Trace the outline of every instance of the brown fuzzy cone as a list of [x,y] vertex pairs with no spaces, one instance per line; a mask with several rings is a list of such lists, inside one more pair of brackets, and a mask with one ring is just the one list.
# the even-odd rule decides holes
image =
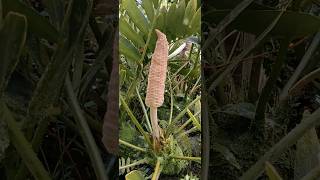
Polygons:
[[110,78],[109,82],[108,91],[107,110],[104,117],[103,130],[103,136],[102,141],[108,152],[117,155],[118,153],[119,126],[118,124],[119,108],[118,102],[119,96],[119,75],[118,58],[119,60],[118,51],[118,36],[116,36],[114,40],[113,51],[113,64]]
[[154,53],[152,56],[150,70],[149,68],[148,84],[147,89],[146,100],[145,101],[147,106],[152,107],[159,107],[163,104],[164,98],[165,83],[167,68],[168,54],[168,50],[169,46],[166,37],[166,35],[156,29],[156,33],[158,37]]

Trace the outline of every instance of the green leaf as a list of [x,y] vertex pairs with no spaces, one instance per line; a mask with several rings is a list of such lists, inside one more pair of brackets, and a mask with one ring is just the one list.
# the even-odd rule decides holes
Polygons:
[[5,18],[4,22],[0,31],[0,58],[1,56],[0,62],[1,66],[0,67],[0,98],[2,95],[2,93],[6,86],[7,82],[19,61],[19,57],[22,49],[25,43],[26,38],[27,26],[27,22],[26,17],[22,15],[17,13],[10,12]]
[[9,13],[11,11],[17,12],[22,14],[25,15],[28,21],[28,30],[36,34],[40,37],[56,43],[58,41],[59,35],[58,31],[49,23],[49,21],[40,15],[35,11],[18,0],[2,0],[3,9],[5,14]]
[[140,55],[137,49],[132,45],[130,41],[129,41],[125,38],[121,36],[120,35],[119,44],[119,52],[124,55],[127,59],[132,60],[136,62],[139,62],[140,60]]
[[175,123],[183,117],[187,111],[187,109],[191,107],[192,106],[198,102],[196,101],[200,101],[201,97],[202,96],[197,96],[193,101],[186,105],[186,107],[181,111],[180,112],[172,121],[172,125],[171,123],[169,127],[168,126],[169,131],[173,130],[170,128],[174,128]]
[[159,0],[152,0],[153,2],[154,8],[157,9],[159,5]]
[[177,31],[176,29],[177,36],[182,36],[186,33],[184,33],[184,29],[182,28],[183,24],[183,22],[185,11],[186,6],[185,1],[186,0],[181,0],[178,5],[177,8],[175,15],[176,17],[176,27],[178,27]]
[[177,7],[176,3],[172,3],[167,14],[167,22],[166,26],[168,31],[172,34],[177,34],[175,33],[178,29],[178,26],[176,26],[180,23],[177,23],[176,15],[176,11]]
[[273,166],[272,164],[271,164],[267,161],[265,164],[266,173],[269,179],[270,180],[282,180],[281,176],[279,174]]
[[195,0],[190,0],[187,5],[187,7],[186,7],[183,21],[183,25],[188,26],[190,23],[196,11],[197,5],[197,1]]
[[8,126],[9,133],[10,139],[20,157],[21,157],[23,162],[28,168],[31,173],[35,178],[36,179],[46,180],[50,180],[51,179],[48,172],[45,169],[43,165],[32,148],[32,146],[27,140],[25,137],[23,132],[21,131],[17,122],[6,105],[1,99],[0,102],[0,119],[4,119],[6,122]]
[[188,27],[188,34],[200,33],[201,27],[201,8],[199,8],[194,15]]
[[163,32],[164,33],[165,33],[164,30],[165,32],[166,18],[166,10],[164,7],[159,11],[161,11],[159,16],[157,20],[156,28]]
[[135,171],[132,171],[125,176],[126,180],[143,180],[147,179],[143,176],[143,172],[137,170],[133,170]]
[[145,43],[143,39],[132,27],[124,18],[122,15],[119,20],[121,21],[119,23],[121,35],[125,36],[126,38],[130,40],[135,44],[137,48],[144,47]]
[[201,125],[198,120],[188,108],[187,107],[187,112],[192,121],[194,126],[197,127],[198,130],[201,131]]
[[148,22],[146,18],[143,14],[139,9],[136,4],[135,0],[123,0],[122,3],[128,14],[130,18],[130,20],[132,20],[139,29],[139,30],[143,32],[144,35],[147,35],[149,31],[148,30],[149,26]]
[[142,6],[146,13],[148,18],[149,22],[152,22],[153,19],[155,14],[153,6],[151,1],[149,0],[143,0],[142,2]]
[[[298,37],[302,37],[314,33],[318,31],[320,27],[320,18],[312,15],[300,12],[285,11],[282,15],[278,22],[270,33],[272,35],[284,36],[291,38]],[[258,35],[262,33],[266,28],[270,24],[271,24],[281,11],[279,10],[248,10],[241,13],[229,26],[231,28],[240,30]],[[213,10],[215,11],[210,11],[204,15],[204,21],[215,24],[219,23],[223,18],[231,12],[230,10]]]

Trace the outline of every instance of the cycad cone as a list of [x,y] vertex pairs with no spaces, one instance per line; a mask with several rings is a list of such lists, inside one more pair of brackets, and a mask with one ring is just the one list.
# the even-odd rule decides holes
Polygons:
[[149,71],[147,91],[146,98],[145,103],[146,101],[146,105],[150,107],[150,114],[153,131],[153,136],[158,140],[159,140],[160,134],[160,128],[158,124],[157,113],[157,107],[159,107],[163,104],[164,100],[165,83],[166,77],[168,57],[168,48],[169,46],[167,40],[166,35],[156,29],[156,33],[158,38],[157,41],[154,53],[153,53],[151,61],[151,65]]

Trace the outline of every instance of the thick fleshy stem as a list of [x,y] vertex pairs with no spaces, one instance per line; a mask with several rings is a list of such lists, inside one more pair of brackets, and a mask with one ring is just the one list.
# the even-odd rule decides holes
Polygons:
[[160,137],[160,128],[158,124],[157,109],[156,107],[150,107],[150,115],[151,123],[153,131],[153,133],[152,131],[154,139],[159,141]]

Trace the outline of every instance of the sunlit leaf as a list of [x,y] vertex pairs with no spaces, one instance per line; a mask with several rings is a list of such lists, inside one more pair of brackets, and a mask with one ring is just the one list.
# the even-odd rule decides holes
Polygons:
[[130,60],[137,62],[139,62],[140,58],[140,56],[138,50],[125,38],[121,36],[120,35],[119,44],[119,52],[124,55],[124,56]]
[[142,6],[144,9],[147,15],[149,22],[153,22],[152,21],[154,17],[154,13],[155,14],[153,6],[152,1],[148,0],[143,0],[142,2]]
[[130,17],[130,18],[140,30],[141,31],[146,35],[147,35],[149,31],[148,30],[149,26],[148,22],[146,18],[139,9],[136,4],[135,0],[123,0],[122,3],[127,12]]
[[137,170],[133,170],[135,171],[132,171],[125,176],[126,180],[143,180],[147,179],[143,176],[143,172]]
[[122,15],[119,20],[119,27],[121,34],[122,35],[133,42],[138,48],[140,47],[144,47],[145,43],[143,39],[129,24],[124,18]]

